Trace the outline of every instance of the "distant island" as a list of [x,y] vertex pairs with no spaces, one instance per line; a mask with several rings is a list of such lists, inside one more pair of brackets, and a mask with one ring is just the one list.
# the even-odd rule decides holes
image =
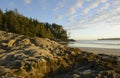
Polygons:
[[100,40],[120,40],[120,38],[100,38],[102,39],[97,39]]

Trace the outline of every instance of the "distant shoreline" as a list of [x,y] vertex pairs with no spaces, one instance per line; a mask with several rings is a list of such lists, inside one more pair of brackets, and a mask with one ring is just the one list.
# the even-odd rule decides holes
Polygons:
[[120,38],[100,38],[102,39],[97,39],[100,40],[120,40]]

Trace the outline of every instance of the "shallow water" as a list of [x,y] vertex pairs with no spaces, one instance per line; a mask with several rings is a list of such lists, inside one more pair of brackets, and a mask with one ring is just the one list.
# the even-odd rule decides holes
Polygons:
[[69,42],[67,45],[70,47],[79,47],[77,48],[81,47],[85,47],[96,48],[102,48],[115,49],[120,49],[120,40],[79,40],[75,42]]

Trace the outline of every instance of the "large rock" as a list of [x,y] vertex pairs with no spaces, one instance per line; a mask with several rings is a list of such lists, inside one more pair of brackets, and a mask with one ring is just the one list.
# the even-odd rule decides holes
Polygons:
[[1,70],[0,72],[4,71],[4,72],[0,74],[1,78],[2,76],[7,77],[25,77],[40,78],[49,75],[54,75],[58,73],[62,73],[68,71],[70,67],[71,67],[74,62],[73,57],[77,56],[76,55],[81,53],[81,51],[79,50],[74,51],[75,49],[68,50],[70,49],[62,45],[57,43],[57,42],[49,40],[50,39],[36,38],[38,37],[34,38],[28,37],[21,35],[11,33],[7,33],[3,31],[0,31],[0,66]]

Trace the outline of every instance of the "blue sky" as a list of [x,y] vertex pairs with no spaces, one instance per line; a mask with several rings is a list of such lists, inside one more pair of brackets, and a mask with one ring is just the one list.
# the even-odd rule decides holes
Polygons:
[[28,17],[31,17],[37,19],[41,22],[57,23],[58,24],[63,25],[64,29],[66,29],[70,34],[70,38],[77,39],[93,39],[104,38],[119,37],[120,39],[120,0],[2,0],[0,3],[0,8],[4,11],[5,11],[7,7],[8,10],[12,10],[16,8],[17,8],[19,13],[24,15]]

